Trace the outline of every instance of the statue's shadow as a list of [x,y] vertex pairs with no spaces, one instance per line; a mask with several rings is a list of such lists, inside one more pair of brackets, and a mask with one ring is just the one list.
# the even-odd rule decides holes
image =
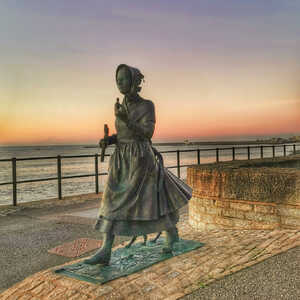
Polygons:
[[129,248],[124,247],[113,250],[111,258],[110,265],[106,266],[100,265],[88,265],[81,262],[74,264],[55,270],[55,273],[63,274],[63,275],[94,283],[103,283],[121,277],[126,276],[146,268],[154,264],[178,255],[194,250],[203,246],[204,244],[197,241],[180,239],[179,241],[174,244],[173,251],[172,253],[163,253],[162,248],[163,248],[164,238],[159,238],[156,243],[149,241],[144,246],[142,242],[134,244]]

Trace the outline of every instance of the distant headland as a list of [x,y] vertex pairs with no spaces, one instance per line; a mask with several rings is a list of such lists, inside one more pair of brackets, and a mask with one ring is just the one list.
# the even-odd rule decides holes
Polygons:
[[[296,143],[300,142],[300,136],[291,136],[293,137],[285,138],[277,137],[262,139],[250,140],[228,141],[229,140],[223,141],[221,140],[217,141],[193,141],[185,140],[182,142],[153,142],[154,147],[155,146],[174,146],[195,145],[204,145],[202,146],[209,145],[239,145],[260,144],[279,144],[292,143]],[[90,146],[85,146],[85,148],[92,148],[97,147],[99,146],[88,145]]]

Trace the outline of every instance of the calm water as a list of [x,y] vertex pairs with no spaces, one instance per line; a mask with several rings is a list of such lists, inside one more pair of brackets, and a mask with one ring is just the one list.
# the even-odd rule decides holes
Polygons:
[[[82,145],[74,145],[70,146],[37,146],[15,147],[0,147],[0,159],[18,157],[16,158],[67,155],[79,155],[99,153],[99,148]],[[43,178],[56,178],[57,166],[55,159],[42,159],[44,160],[22,161],[17,161],[17,181],[23,180]],[[57,180],[43,182],[18,184],[17,189],[17,194],[18,202],[24,202],[33,201],[57,197]],[[62,159],[62,176],[68,176],[95,173],[94,157],[89,158],[66,158]],[[67,196],[79,194],[90,193],[95,191],[95,181],[94,177],[85,177],[87,178],[63,179],[62,190],[63,196]],[[201,149],[201,163],[215,162],[216,150],[204,151],[205,149],[228,148],[232,146],[224,145],[217,145],[201,146],[186,145],[182,146],[155,146],[159,151]],[[12,175],[11,162],[0,162],[0,183],[12,181]],[[12,204],[12,185],[0,185],[0,205],[8,204]],[[197,164],[197,152],[180,153],[181,165],[193,164]],[[163,154],[165,166],[167,167],[177,165],[177,160],[176,153],[170,153],[168,154]],[[220,161],[232,160],[232,149],[220,151]],[[236,159],[247,159],[247,149],[236,149]],[[101,164],[99,158],[99,172],[107,172],[108,157],[106,157],[105,162]],[[99,191],[103,190],[107,175],[99,176]],[[251,158],[260,158],[260,149],[251,149]],[[272,149],[267,147],[264,151],[264,157],[272,157]],[[276,149],[276,156],[283,156],[283,151],[282,146]],[[181,169],[181,178],[186,178],[186,166]],[[287,146],[287,155],[293,152],[293,146]],[[114,150],[114,146],[107,148],[107,154],[111,154]],[[177,168],[169,169],[177,176]],[[298,145],[296,150],[300,149],[300,145]],[[242,145],[245,147],[249,145]],[[250,144],[249,146],[255,146]]]

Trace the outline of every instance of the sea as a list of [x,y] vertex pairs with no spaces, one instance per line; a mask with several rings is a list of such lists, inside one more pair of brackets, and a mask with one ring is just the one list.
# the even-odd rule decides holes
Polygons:
[[[196,150],[191,152],[180,152],[180,165],[187,165],[197,164],[197,149],[200,149],[200,163],[210,163],[216,161],[216,148],[227,148],[227,150],[220,150],[219,155],[219,161],[225,161],[232,160],[232,145],[224,145],[220,144],[212,145],[191,145],[187,144],[181,145],[160,144],[154,147],[161,152],[164,159],[164,163],[165,167],[177,166],[177,153],[163,153],[165,151],[188,150]],[[59,155],[64,156],[91,155],[100,154],[100,150],[97,146],[91,145],[44,145],[42,146],[0,146],[0,159],[23,158],[46,157],[51,157]],[[38,160],[31,160],[17,161],[17,181],[57,177],[57,159],[40,159]],[[23,183],[17,184],[17,199],[18,203],[49,199],[58,197],[58,185],[57,180],[51,180],[50,181]],[[87,157],[71,158],[67,157],[62,159],[62,176],[71,176],[89,174],[95,173],[95,157]],[[85,177],[81,178],[62,179],[62,196],[70,196],[95,192],[95,177]],[[12,194],[13,196],[12,184],[1,185],[1,183],[12,182],[12,165],[11,161],[5,162],[0,160],[0,205],[12,204]],[[250,144],[234,145],[236,147],[244,147],[235,149],[235,159],[247,159],[247,146],[255,146],[258,148],[251,148],[251,158],[260,158],[260,153],[259,144]],[[103,163],[99,161],[99,173],[106,173],[108,166],[108,156]],[[102,191],[107,179],[107,175],[101,175],[99,178],[99,190]],[[264,148],[264,157],[272,157],[272,147]],[[180,177],[186,180],[187,166],[180,168]],[[283,147],[275,147],[275,156],[283,156]],[[286,155],[293,154],[293,145],[287,145],[286,150]],[[105,153],[112,154],[115,146],[110,146]],[[177,167],[168,169],[177,176]],[[296,150],[300,149],[300,145],[298,145]]]

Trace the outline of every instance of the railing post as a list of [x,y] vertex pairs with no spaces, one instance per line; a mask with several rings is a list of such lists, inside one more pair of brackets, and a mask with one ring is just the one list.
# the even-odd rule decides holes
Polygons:
[[260,154],[262,160],[263,157],[263,146],[260,146]]
[[177,150],[177,175],[180,179],[180,152],[181,151]]
[[219,162],[219,148],[216,148],[216,162]]
[[200,149],[197,149],[197,163],[200,164]]
[[293,154],[297,153],[296,152],[296,146],[297,145],[293,144]]
[[247,149],[247,155],[249,161],[250,159],[250,146],[248,146]]
[[232,159],[234,162],[235,158],[235,147],[232,147]]
[[16,158],[14,158],[16,157],[12,158],[12,172],[13,188],[13,206],[17,206],[17,181],[16,164]]
[[96,194],[99,194],[99,177],[98,172],[99,174],[98,169],[98,154],[95,154],[95,190]]
[[61,199],[62,199],[62,181],[61,164],[61,157],[59,154],[57,157],[57,170],[58,186],[58,198]]
[[284,155],[285,157],[286,155],[286,145],[283,145]]
[[272,145],[272,148],[273,158],[275,158],[275,145]]

